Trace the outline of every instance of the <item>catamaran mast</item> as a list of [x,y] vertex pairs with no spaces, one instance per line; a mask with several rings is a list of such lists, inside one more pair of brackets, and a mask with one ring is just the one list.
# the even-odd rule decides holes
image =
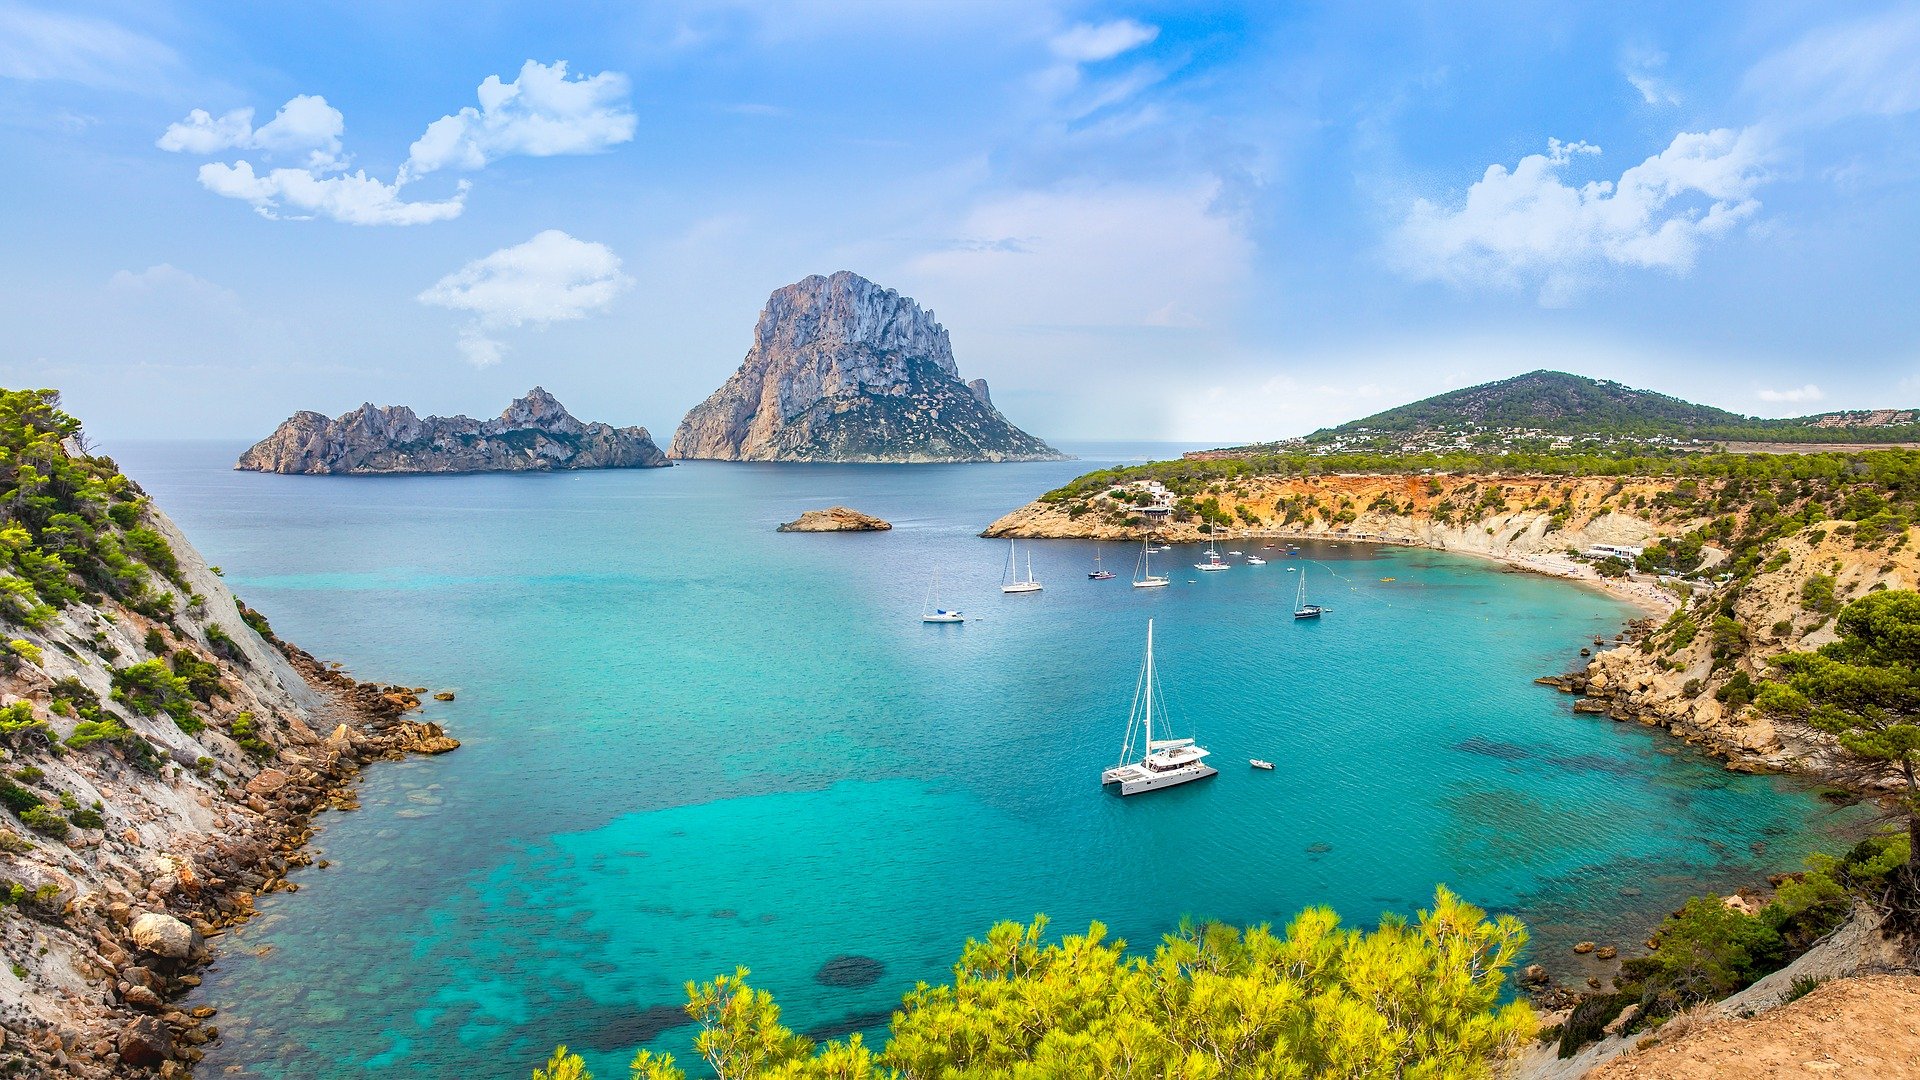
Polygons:
[[1152,697],[1155,678],[1153,667],[1153,622],[1150,618],[1148,628],[1146,653],[1145,694],[1146,755],[1150,757],[1153,752],[1153,702]]

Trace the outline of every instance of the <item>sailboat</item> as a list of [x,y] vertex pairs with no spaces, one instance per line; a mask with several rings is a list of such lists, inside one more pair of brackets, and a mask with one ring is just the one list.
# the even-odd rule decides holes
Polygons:
[[1292,616],[1297,620],[1319,618],[1326,609],[1319,605],[1307,603],[1306,594],[1307,573],[1301,572],[1299,579],[1299,587],[1297,591],[1296,606]]
[[1019,580],[1015,546],[1015,541],[1010,539],[1009,559],[1003,575],[1002,593],[1025,593],[1042,591],[1042,585],[1034,579],[1030,551],[1027,557],[1027,575],[1025,580]]
[[1116,576],[1103,567],[1100,552],[1096,546],[1095,568],[1087,574],[1090,580],[1108,580]]
[[1143,550],[1136,568],[1136,576],[1132,583],[1135,588],[1147,588],[1164,587],[1170,584],[1168,577],[1156,576],[1151,574],[1150,556],[1154,548],[1150,541],[1143,537]]
[[930,583],[926,598],[923,604],[922,622],[931,624],[960,623],[965,621],[962,611],[932,607],[933,599],[938,583],[937,570]]
[[1195,563],[1195,568],[1202,571],[1224,571],[1230,569],[1230,564],[1226,563],[1215,549],[1214,538],[1209,534],[1208,561],[1205,563]]
[[[1196,745],[1193,738],[1155,739],[1157,718],[1163,733],[1168,725],[1164,701],[1155,699],[1158,688],[1153,653],[1153,622],[1149,619],[1145,654],[1119,764],[1102,772],[1102,786],[1117,784],[1122,796],[1171,786],[1216,775],[1217,771],[1203,762],[1210,752]],[[1140,756],[1134,761],[1136,747]]]

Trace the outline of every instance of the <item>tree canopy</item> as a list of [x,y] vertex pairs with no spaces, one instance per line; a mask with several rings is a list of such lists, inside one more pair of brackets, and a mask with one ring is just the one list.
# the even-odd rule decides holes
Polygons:
[[[858,1035],[820,1047],[784,1027],[772,996],[749,985],[746,970],[688,987],[687,1012],[701,1027],[692,1049],[723,1080],[905,1080],[936,1077],[1120,1077],[1455,1080],[1492,1077],[1496,1064],[1534,1034],[1536,1019],[1526,1003],[1499,1001],[1505,978],[1527,936],[1512,916],[1492,918],[1441,887],[1432,908],[1411,919],[1387,915],[1372,932],[1343,928],[1331,909],[1307,909],[1278,934],[1264,925],[1242,931],[1220,924],[1189,925],[1166,937],[1150,956],[1132,955],[1099,924],[1049,944],[1044,916],[1029,924],[1004,923],[965,945],[950,985],[916,987],[894,1015],[885,1048],[876,1052]],[[641,1051],[630,1065],[633,1080],[682,1080],[672,1055]],[[561,1047],[535,1080],[589,1080],[582,1060]]]

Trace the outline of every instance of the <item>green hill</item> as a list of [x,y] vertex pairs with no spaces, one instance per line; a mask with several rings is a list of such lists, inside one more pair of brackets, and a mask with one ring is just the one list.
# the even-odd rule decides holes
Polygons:
[[1549,435],[1587,436],[1614,439],[1688,439],[1825,443],[1906,441],[1920,438],[1920,426],[1910,423],[1874,424],[1849,421],[1830,426],[1816,426],[1819,416],[1783,419],[1750,417],[1615,382],[1555,371],[1541,370],[1442,394],[1307,435],[1308,444],[1397,443],[1410,437],[1528,431]]

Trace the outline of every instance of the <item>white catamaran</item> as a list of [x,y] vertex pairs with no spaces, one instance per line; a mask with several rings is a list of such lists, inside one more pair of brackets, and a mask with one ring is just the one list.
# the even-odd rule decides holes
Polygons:
[[1024,581],[1019,579],[1015,545],[1015,541],[1010,539],[1009,559],[1003,574],[1002,592],[1011,594],[1037,592],[1042,590],[1042,585],[1034,579],[1030,551],[1027,557],[1027,575]]
[[[1176,785],[1216,775],[1217,771],[1203,762],[1210,752],[1196,745],[1193,738],[1155,739],[1157,718],[1163,732],[1168,726],[1163,697],[1159,692],[1153,656],[1153,623],[1149,619],[1145,654],[1119,764],[1102,772],[1102,786],[1118,784],[1120,795],[1129,795]],[[1134,760],[1137,748],[1140,756]]]
[[1151,573],[1150,556],[1154,548],[1149,540],[1143,538],[1143,549],[1136,567],[1136,575],[1132,583],[1135,588],[1148,588],[1165,587],[1171,582],[1165,576],[1156,576]]

